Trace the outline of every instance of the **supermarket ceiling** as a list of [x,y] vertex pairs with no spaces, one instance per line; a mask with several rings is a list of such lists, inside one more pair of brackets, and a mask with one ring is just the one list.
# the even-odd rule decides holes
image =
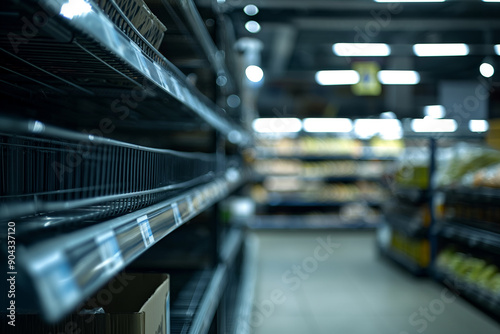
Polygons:
[[[482,80],[479,70],[481,64],[486,61],[493,65],[500,64],[493,45],[500,43],[500,3],[483,2],[479,0],[409,3],[387,3],[370,0],[198,0],[200,6],[215,6],[225,17],[235,41],[245,38],[258,39],[262,44],[259,61],[265,76],[259,91],[258,110],[261,117],[287,116],[304,117],[361,117],[376,116],[385,111],[394,111],[399,118],[410,117],[422,117],[423,105],[440,104],[440,92],[443,82],[465,80],[478,83]],[[420,80],[417,85],[380,85],[381,90],[366,85],[355,91],[351,85],[321,86],[315,80],[315,72],[323,70],[350,70],[358,68],[360,62],[369,62],[360,69],[366,74],[361,80],[378,82],[376,74],[378,70],[411,70],[419,72]],[[333,51],[334,43],[386,43],[390,49],[389,56],[338,56]],[[466,43],[469,48],[466,56],[422,57],[415,54],[413,45],[421,43]],[[249,20],[260,24],[260,31],[251,33],[245,26]],[[247,4],[253,4],[259,9],[256,15],[248,15],[243,11]],[[495,104],[498,93],[493,92],[490,113],[499,113]],[[486,80],[494,89],[498,83],[497,74]],[[350,45],[343,49],[349,51]]]

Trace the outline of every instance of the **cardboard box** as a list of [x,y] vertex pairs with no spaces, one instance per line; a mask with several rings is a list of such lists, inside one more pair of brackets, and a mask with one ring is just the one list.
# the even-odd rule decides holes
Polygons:
[[[107,305],[102,305],[105,312],[104,314],[95,314],[95,324],[89,333],[96,334],[102,333],[111,334],[169,334],[170,321],[169,312],[169,276],[166,274],[155,274],[131,273],[130,276],[134,277],[120,292],[113,295],[113,297]],[[111,287],[116,287],[123,283],[117,280],[115,285],[111,282],[103,289],[109,289],[111,293]],[[105,301],[98,292],[96,295],[97,305]],[[87,334],[87,332],[82,331],[82,334]]]
[[165,274],[127,273],[121,273],[107,284],[92,297],[86,300],[86,310],[102,308],[101,313],[82,313],[72,314],[56,324],[46,324],[39,315],[31,314],[16,314],[16,327],[4,325],[0,327],[2,333],[68,334],[170,334],[170,310],[169,275]]

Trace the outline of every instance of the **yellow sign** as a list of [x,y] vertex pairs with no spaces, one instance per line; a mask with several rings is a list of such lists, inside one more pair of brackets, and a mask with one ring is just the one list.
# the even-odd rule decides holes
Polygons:
[[381,86],[377,78],[377,74],[380,69],[378,63],[374,62],[355,62],[352,66],[354,70],[358,72],[360,76],[360,81],[356,84],[352,86],[352,90],[355,95],[364,96],[377,96],[381,94]]

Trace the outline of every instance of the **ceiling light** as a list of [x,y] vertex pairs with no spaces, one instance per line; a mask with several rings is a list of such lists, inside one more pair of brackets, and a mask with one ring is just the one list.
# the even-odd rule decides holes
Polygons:
[[401,123],[398,119],[356,119],[354,122],[354,131],[357,137],[361,139],[369,139],[373,137],[378,134],[383,139],[391,140],[396,139],[401,139],[403,135],[403,129]]
[[382,43],[335,43],[332,47],[334,53],[338,56],[389,56],[391,52],[389,45]]
[[405,70],[406,71],[396,70],[384,70],[378,72],[377,76],[380,83],[388,85],[414,85],[420,83],[420,76],[418,72]]
[[358,72],[353,70],[326,70],[324,71],[318,71],[315,75],[315,79],[318,84],[323,85],[350,85],[357,84],[360,79]]
[[455,132],[457,129],[457,122],[453,119],[438,119],[427,118],[423,119],[413,119],[411,122],[411,129],[415,132]]
[[261,27],[259,23],[255,21],[252,20],[247,22],[246,21],[245,26],[246,30],[252,33],[258,33],[261,29]]
[[442,118],[445,116],[446,111],[444,106],[440,105],[429,105],[424,107],[424,116],[431,118],[437,119]]
[[261,133],[274,133],[295,132],[299,132],[302,128],[302,123],[300,119],[296,118],[259,118],[254,120],[252,126],[255,131]]
[[470,120],[469,123],[469,128],[471,132],[485,132],[489,129],[489,125],[488,121],[484,120]]
[[420,57],[439,56],[465,56],[469,54],[469,48],[467,44],[461,43],[447,43],[443,44],[417,44],[413,45],[413,50],[415,54]]
[[304,131],[309,132],[325,132],[342,133],[346,133],[352,131],[353,127],[352,120],[347,118],[307,118],[303,120],[303,127]]
[[246,5],[243,9],[244,13],[249,16],[253,16],[257,14],[259,11],[258,7],[252,4],[248,4],[250,5]]
[[500,0],[481,0],[484,2],[500,2]]
[[246,68],[245,73],[248,79],[253,82],[259,82],[263,79],[264,73],[263,75],[263,71],[259,66],[253,65],[251,65]]
[[500,44],[498,44],[494,46],[495,53],[498,55],[500,55]]
[[69,19],[73,19],[75,17],[79,16],[84,15],[92,11],[92,8],[90,4],[83,0],[69,0],[68,2],[62,5],[60,12],[61,15]]
[[482,76],[486,77],[487,78],[491,77],[494,73],[495,72],[494,67],[490,64],[485,62],[481,64],[479,69]]

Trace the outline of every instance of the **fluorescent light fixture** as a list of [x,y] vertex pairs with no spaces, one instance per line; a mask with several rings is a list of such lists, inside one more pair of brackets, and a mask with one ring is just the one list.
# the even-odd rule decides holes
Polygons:
[[396,70],[383,70],[378,72],[377,76],[380,83],[388,85],[414,85],[420,83],[420,76],[418,72],[414,71],[410,71],[404,70],[406,71]]
[[245,25],[246,30],[252,33],[256,33],[260,31],[261,29],[261,27],[259,23],[255,21],[251,20],[246,22]]
[[338,56],[389,56],[391,52],[389,45],[382,43],[335,43],[332,47],[334,54]]
[[253,16],[257,14],[259,11],[258,7],[252,4],[248,4],[250,5],[246,5],[243,9],[244,13],[249,16]]
[[403,129],[401,123],[398,119],[356,119],[354,122],[354,132],[358,138],[363,139],[369,139],[376,135],[380,135],[382,139],[390,140],[395,139],[401,139],[403,135]]
[[300,119],[296,118],[260,118],[254,120],[252,126],[255,131],[261,133],[278,133],[295,132],[299,132],[302,128],[302,123]]
[[469,54],[469,48],[467,44],[461,43],[446,43],[444,44],[417,44],[413,45],[414,54],[420,57],[443,56],[465,56]]
[[307,118],[303,120],[303,127],[304,131],[309,132],[325,132],[346,133],[352,131],[353,127],[353,123],[351,119],[345,118]]
[[443,2],[446,0],[374,0],[375,2],[386,3],[400,2],[409,3],[416,3],[433,2]]
[[60,12],[61,15],[69,19],[73,19],[74,17],[83,15],[88,13],[92,11],[92,9],[91,5],[87,2],[83,0],[69,0],[68,2],[62,5]]
[[262,69],[258,66],[254,65],[251,65],[247,67],[245,71],[245,74],[249,80],[256,83],[261,81],[263,78],[264,74]]
[[494,73],[495,71],[494,67],[490,64],[485,62],[481,64],[479,69],[482,76],[487,78],[491,77]]
[[471,132],[484,132],[488,131],[489,127],[489,125],[488,121],[484,120],[470,120],[469,123],[469,128]]
[[481,0],[484,2],[500,2],[500,0]]
[[456,121],[453,119],[438,119],[427,118],[423,119],[413,119],[411,122],[411,129],[415,132],[455,132],[458,126]]
[[498,44],[494,46],[495,53],[498,55],[500,55],[500,44]]
[[427,117],[437,119],[442,118],[445,116],[446,112],[445,107],[441,105],[429,105],[424,107],[424,115]]
[[315,75],[315,79],[318,84],[323,85],[350,85],[357,84],[360,79],[359,72],[352,70],[326,70],[324,71],[318,71]]

